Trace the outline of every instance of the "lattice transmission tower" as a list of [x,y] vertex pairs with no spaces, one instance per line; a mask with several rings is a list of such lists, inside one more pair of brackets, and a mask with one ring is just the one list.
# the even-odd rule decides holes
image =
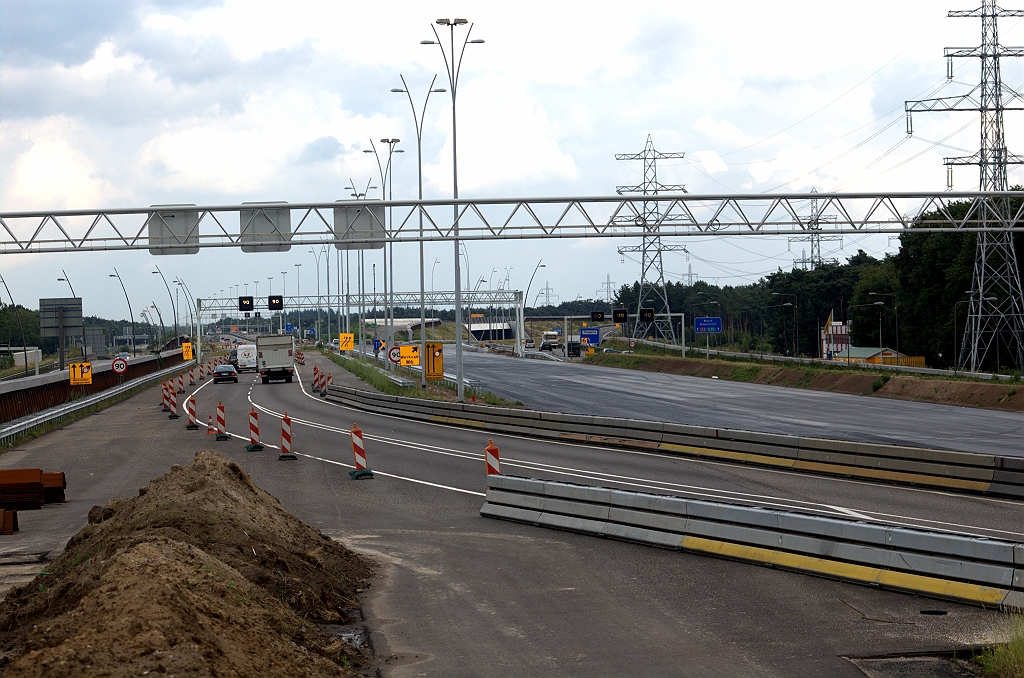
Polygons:
[[[821,254],[821,241],[837,241],[842,242],[842,236],[830,235],[821,235],[821,222],[835,222],[835,215],[822,215],[818,200],[815,198],[811,200],[810,215],[805,223],[809,235],[789,238],[789,243],[805,241],[809,241],[811,254],[808,258],[805,251],[801,258],[794,261],[794,266],[799,266],[805,270],[808,269],[813,270],[823,265],[838,265],[838,260],[834,258],[824,259]],[[810,193],[817,193],[816,189],[812,188]]]
[[[1007,110],[1024,110],[1022,95],[1001,82],[1000,57],[1024,57],[1024,48],[1000,46],[997,21],[999,17],[1024,17],[1024,10],[1002,10],[991,0],[983,0],[982,7],[972,10],[950,11],[947,17],[978,17],[982,24],[982,44],[977,48],[946,47],[947,79],[953,80],[953,58],[979,58],[981,62],[980,84],[966,94],[961,96],[906,102],[907,133],[912,135],[912,112],[935,111],[971,111],[980,113],[980,151],[972,156],[944,158],[951,182],[952,166],[977,165],[980,170],[979,191],[1008,191],[1007,167],[1024,163],[1024,159],[1008,152],[1005,142],[1003,113]],[[1006,201],[980,202],[979,225],[997,230],[978,232],[967,325],[964,332],[958,363],[961,368],[977,371],[994,345],[999,352],[1000,335],[1006,337],[1011,356],[1019,367],[1024,367],[1024,298],[1012,234],[1002,227],[1010,225],[1001,216],[1009,213]]]
[[[676,337],[671,319],[664,272],[663,253],[667,251],[681,251],[683,246],[663,244],[660,234],[660,223],[686,220],[683,215],[668,215],[663,217],[659,212],[657,202],[643,202],[642,212],[616,217],[615,223],[632,222],[645,227],[641,245],[618,248],[620,254],[641,252],[641,270],[640,287],[633,330],[633,338],[644,338],[650,336],[659,336],[674,344]],[[685,155],[681,152],[663,153],[654,148],[652,138],[648,135],[644,150],[634,154],[616,154],[615,159],[625,161],[642,160],[644,164],[644,182],[635,186],[616,186],[617,194],[638,193],[645,195],[656,195],[660,192],[687,192],[683,185],[664,185],[659,183],[657,177],[657,159],[681,159]],[[654,321],[645,321],[640,318],[640,308],[654,308]]]

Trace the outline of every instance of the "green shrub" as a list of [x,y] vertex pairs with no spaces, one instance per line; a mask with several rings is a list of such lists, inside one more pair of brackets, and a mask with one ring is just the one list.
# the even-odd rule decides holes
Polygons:
[[880,389],[889,381],[891,377],[887,375],[882,375],[875,379],[872,383],[871,387],[873,392],[876,392]]

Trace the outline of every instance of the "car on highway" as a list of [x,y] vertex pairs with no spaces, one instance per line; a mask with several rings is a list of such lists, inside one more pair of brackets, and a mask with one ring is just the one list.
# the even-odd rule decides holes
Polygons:
[[224,365],[219,365],[214,369],[213,379],[214,383],[229,382],[238,383],[238,373],[233,365],[226,364]]
[[525,348],[529,348],[530,349],[535,348],[535,343],[533,339],[527,339],[525,342]]
[[130,358],[130,353],[126,351],[123,351],[118,353],[117,358],[119,358],[127,360]]

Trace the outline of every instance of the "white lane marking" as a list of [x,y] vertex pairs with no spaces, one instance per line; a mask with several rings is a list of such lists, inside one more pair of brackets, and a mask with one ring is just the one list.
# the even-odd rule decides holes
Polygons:
[[[911,527],[920,527],[917,523],[926,523],[947,528],[954,532],[976,535],[978,531],[1017,536],[1024,536],[1021,532],[960,524],[865,510],[860,511],[844,507],[800,500],[761,495],[632,477],[503,457],[502,462],[509,466],[588,480],[604,481],[612,480],[621,484],[644,489],[665,490],[713,499],[738,500],[784,508],[824,513],[835,513],[860,520],[878,522],[881,516],[886,523]],[[373,435],[365,435],[366,439],[415,450],[472,460],[481,460],[484,454]],[[292,418],[297,424],[347,435],[349,430],[299,418]],[[304,395],[316,401],[355,412],[362,411],[327,401],[305,391],[300,374],[296,373]],[[679,461],[677,456],[630,450],[621,450],[626,453]],[[254,402],[250,394],[249,401],[255,408],[280,418],[281,414]],[[443,426],[437,423],[405,419],[392,415],[373,413],[376,415],[435,426]],[[544,440],[552,443],[607,451],[607,448]],[[496,434],[503,437],[536,442],[537,439],[519,435]],[[929,491],[928,493],[956,497],[962,497],[951,493]],[[1002,503],[1016,503],[1006,501],[988,499]],[[408,479],[414,482],[427,482]],[[829,479],[839,481],[846,479]]]
[[[447,490],[478,496],[485,497],[485,493],[455,487],[396,475],[376,470],[372,470],[372,474],[403,480],[414,483]],[[328,463],[354,469],[355,466],[332,460],[318,457],[311,455],[295,452],[296,455],[302,456]]]

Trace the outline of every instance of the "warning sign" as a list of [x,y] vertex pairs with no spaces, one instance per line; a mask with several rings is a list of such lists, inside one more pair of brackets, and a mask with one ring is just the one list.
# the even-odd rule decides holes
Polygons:
[[92,385],[92,369],[91,362],[73,362],[69,364],[70,385]]
[[348,333],[341,333],[339,336],[339,351],[350,351],[354,350],[354,334]]
[[182,342],[182,359],[185,361],[189,361],[193,359],[193,347],[191,342]]
[[400,347],[400,365],[407,367],[416,366],[420,365],[419,346],[414,344],[412,345],[404,345]]
[[443,368],[443,344],[439,342],[429,342],[425,344],[425,376],[427,380],[439,381],[444,379]]

